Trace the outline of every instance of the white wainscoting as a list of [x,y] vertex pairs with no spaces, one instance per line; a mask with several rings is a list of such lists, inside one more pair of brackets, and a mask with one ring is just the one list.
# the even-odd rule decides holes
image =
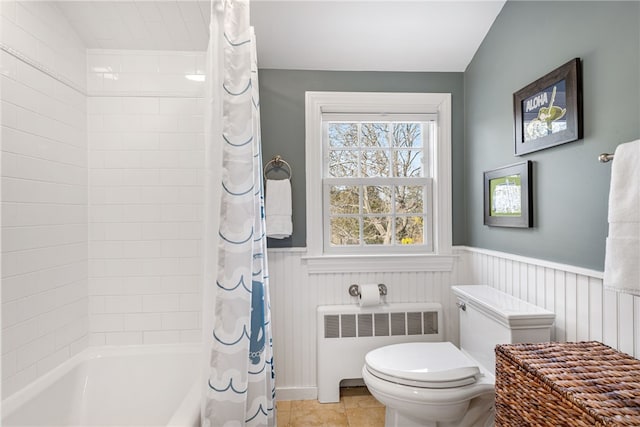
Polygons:
[[552,338],[557,341],[599,341],[640,359],[640,298],[627,294],[603,290],[602,272],[476,248],[457,248],[464,254],[462,263],[468,265],[469,280],[473,283],[490,285],[517,297],[548,309],[556,313],[556,319]]
[[457,309],[450,287],[456,284],[486,284],[555,312],[557,317],[552,336],[558,341],[598,340],[636,357],[640,357],[640,298],[602,290],[602,272],[475,248],[457,247],[454,252],[457,256],[451,272],[413,272],[309,274],[304,260],[305,248],[269,249],[269,267],[276,381],[279,400],[314,399],[316,395],[316,307],[320,305],[357,303],[355,299],[347,294],[348,285],[355,283],[385,283],[389,289],[388,302],[440,302],[444,309],[445,335],[447,340],[458,343]]
[[268,253],[271,297],[274,354],[276,366],[276,382],[278,390],[278,398],[282,400],[297,399],[314,399],[316,394],[316,307],[321,305],[357,303],[356,298],[348,295],[349,284],[384,283],[388,286],[387,302],[439,302],[443,304],[444,312],[445,336],[451,336],[450,328],[455,325],[450,316],[456,315],[454,300],[450,290],[451,283],[458,283],[462,280],[457,274],[460,269],[456,259],[452,272],[413,272],[308,274],[306,263],[302,258],[307,254],[305,248],[270,249]]

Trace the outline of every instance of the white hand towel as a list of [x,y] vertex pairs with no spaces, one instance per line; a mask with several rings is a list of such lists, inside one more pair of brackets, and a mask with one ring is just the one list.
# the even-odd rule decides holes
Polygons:
[[609,226],[609,231],[606,243],[604,282],[605,289],[632,294],[640,296],[640,139],[633,142],[622,144],[616,148],[612,167],[608,214]]
[[292,232],[292,221],[291,217],[292,213],[291,184],[289,179],[281,180],[266,180],[266,199],[265,204],[266,226],[266,233],[268,238],[283,239],[289,237]]

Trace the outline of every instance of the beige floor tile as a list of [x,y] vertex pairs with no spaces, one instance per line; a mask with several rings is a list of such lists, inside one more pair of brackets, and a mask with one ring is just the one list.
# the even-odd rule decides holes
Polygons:
[[286,427],[290,426],[291,411],[283,411],[279,409],[277,411],[277,427]]
[[351,408],[362,408],[383,407],[384,405],[382,404],[371,395],[358,395],[356,396],[345,396],[342,398],[344,405],[347,410]]
[[291,401],[291,410],[292,414],[299,412],[322,411],[331,411],[344,412],[344,405],[342,402],[336,403],[321,403],[316,400],[298,400],[296,401]]
[[290,426],[293,427],[349,427],[347,415],[344,411],[344,409],[341,411],[329,409],[322,410],[320,409],[312,410],[296,410],[291,413]]
[[385,407],[373,407],[371,408],[350,408],[346,410],[349,424],[349,427],[384,427],[385,421]]
[[341,389],[341,399],[339,403],[329,403],[323,404],[313,400],[277,401],[277,427],[384,427],[385,409],[368,391],[365,387]]
[[278,411],[290,411],[291,409],[291,401],[281,401],[277,400],[276,403],[276,407]]

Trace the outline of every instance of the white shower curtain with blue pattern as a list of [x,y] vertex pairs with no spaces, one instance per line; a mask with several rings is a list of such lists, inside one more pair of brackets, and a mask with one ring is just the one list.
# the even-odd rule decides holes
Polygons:
[[205,232],[211,234],[204,255],[218,260],[205,266],[204,311],[203,316],[207,375],[201,413],[203,426],[218,427],[247,426],[275,426],[274,398],[275,386],[272,350],[263,191],[257,59],[253,29],[249,24],[249,0],[214,0],[212,6],[210,45],[208,54],[209,80],[208,114],[210,119],[207,141],[207,181],[208,204]]

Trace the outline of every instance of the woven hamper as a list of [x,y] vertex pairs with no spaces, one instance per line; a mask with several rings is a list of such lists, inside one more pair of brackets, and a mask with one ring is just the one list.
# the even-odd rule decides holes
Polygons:
[[640,426],[640,361],[598,342],[580,342],[576,343],[552,343],[497,345],[496,350],[496,427],[535,426],[577,426]]

